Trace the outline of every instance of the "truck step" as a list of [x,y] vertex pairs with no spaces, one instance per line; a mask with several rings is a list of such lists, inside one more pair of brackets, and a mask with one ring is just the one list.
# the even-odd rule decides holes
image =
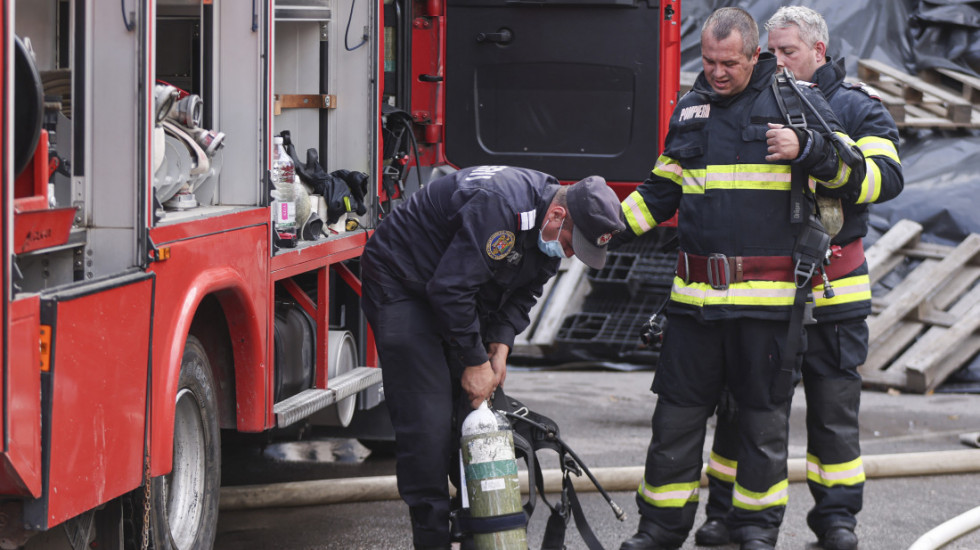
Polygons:
[[336,403],[382,381],[382,373],[380,368],[361,366],[328,381],[329,387],[325,389],[308,389],[275,404],[274,411],[278,427],[284,427],[303,419],[318,411]]

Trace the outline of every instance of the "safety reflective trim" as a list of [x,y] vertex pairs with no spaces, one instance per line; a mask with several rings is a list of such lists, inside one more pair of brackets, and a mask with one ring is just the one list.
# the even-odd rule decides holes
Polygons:
[[872,296],[870,278],[868,274],[839,279],[831,283],[834,294],[833,298],[829,298],[824,297],[824,285],[821,284],[814,288],[815,307],[823,307],[855,302],[871,300]]
[[812,454],[808,453],[806,463],[808,480],[827,487],[842,485],[851,486],[865,482],[866,478],[861,457],[839,464],[822,464],[819,458]]
[[733,506],[740,509],[757,511],[779,506],[785,506],[788,501],[788,480],[784,480],[772,486],[769,490],[762,492],[753,492],[748,490],[741,486],[736,482],[734,486],[733,497]]
[[644,501],[653,506],[660,508],[680,508],[690,502],[698,502],[700,480],[689,482],[668,484],[660,486],[654,486],[646,484],[645,477],[638,489],[638,494]]
[[658,224],[649,210],[643,197],[638,191],[633,191],[621,204],[625,219],[635,235],[640,235],[652,229]]
[[858,140],[856,143],[861,150],[865,157],[878,156],[885,156],[900,164],[901,162],[894,143],[887,139],[875,136],[868,136]]
[[684,170],[683,173],[684,177],[681,183],[683,193],[688,194],[702,194],[705,192],[707,175],[707,169],[692,169],[690,170]]
[[727,190],[742,190],[789,191],[791,187],[791,166],[787,165],[761,164],[739,164],[735,165],[709,165],[705,169],[683,170],[683,192],[690,194],[701,194],[708,190],[714,189]]
[[[848,180],[852,171],[849,166],[845,164],[842,160],[838,159],[838,167],[837,172],[831,180],[825,181],[816,179],[828,188],[838,188],[844,185]],[[848,144],[853,145],[854,141],[847,135],[839,132],[834,133],[843,138]]]
[[678,185],[682,185],[683,169],[677,161],[665,155],[660,155],[652,172],[655,175],[670,180]]
[[865,159],[866,166],[865,177],[861,184],[861,188],[855,204],[864,204],[876,202],[880,196],[881,188],[880,182],[881,180],[881,174],[880,167],[872,159]]
[[734,482],[737,468],[737,461],[723,457],[711,450],[708,465],[706,470],[706,474],[720,480],[727,482]]
[[683,279],[675,276],[671,293],[671,300],[698,307],[718,305],[771,306],[791,306],[794,301],[796,288],[793,282],[751,281],[731,284],[726,290],[716,290],[706,283],[684,283]]

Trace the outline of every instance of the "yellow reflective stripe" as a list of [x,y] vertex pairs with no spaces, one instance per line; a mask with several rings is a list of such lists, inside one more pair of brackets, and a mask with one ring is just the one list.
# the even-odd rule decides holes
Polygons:
[[737,461],[723,457],[711,451],[708,465],[706,470],[706,474],[720,480],[727,482],[734,482],[737,469]]
[[737,508],[756,511],[778,506],[785,506],[788,501],[788,480],[784,480],[772,486],[769,490],[762,492],[755,492],[749,491],[736,482],[733,493],[733,506]]
[[865,161],[866,167],[865,179],[861,182],[861,189],[855,204],[873,203],[877,201],[880,195],[881,189],[881,172],[879,166],[872,160],[866,157]]
[[766,190],[789,191],[791,187],[791,166],[774,164],[739,164],[735,165],[708,165],[705,185],[707,189],[758,190]]
[[850,461],[838,464],[822,464],[816,456],[808,453],[806,463],[808,480],[827,487],[839,485],[852,486],[866,481],[862,457]]
[[869,300],[872,298],[870,278],[867,274],[843,278],[832,282],[831,285],[834,293],[834,297],[829,299],[824,297],[824,285],[821,284],[814,288],[815,307],[823,307]]
[[699,491],[700,480],[696,481],[670,484],[659,486],[653,486],[646,484],[645,479],[641,482],[637,492],[644,501],[653,506],[661,508],[678,508],[682,507],[689,502],[698,502],[699,498]]
[[887,139],[874,136],[868,136],[858,140],[856,143],[861,150],[865,157],[878,156],[884,156],[893,160],[897,163],[901,164],[896,148],[893,142]]
[[699,307],[715,305],[782,306],[792,306],[795,295],[795,283],[789,282],[751,281],[731,284],[726,290],[716,290],[706,283],[684,283],[683,279],[675,276],[671,293],[671,300]]
[[655,175],[669,180],[681,186],[681,184],[683,169],[677,161],[665,155],[661,155],[658,159],[652,172]]
[[[844,185],[850,177],[851,169],[838,158],[838,167],[837,172],[833,178],[827,181],[819,180],[826,186],[830,188],[838,188]],[[849,144],[854,144],[853,140],[845,134],[836,131],[835,134],[840,135]]]
[[634,234],[640,235],[650,230],[658,224],[650,212],[643,197],[638,191],[634,191],[620,204],[627,222]]
[[688,194],[703,194],[705,191],[707,172],[708,171],[704,169],[683,170],[682,189],[683,193]]

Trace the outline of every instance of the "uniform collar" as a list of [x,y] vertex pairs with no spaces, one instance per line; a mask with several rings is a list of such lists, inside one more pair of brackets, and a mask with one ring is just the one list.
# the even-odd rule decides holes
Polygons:
[[[746,90],[752,89],[758,91],[770,86],[772,75],[777,70],[777,61],[775,56],[768,52],[763,52],[759,54],[759,59],[753,70],[751,78]],[[711,102],[723,106],[730,104],[742,95],[744,91],[732,96],[720,96],[709,86],[702,70],[697,78],[692,90],[708,97]]]
[[559,184],[556,179],[554,184],[548,184],[541,190],[538,203],[535,210],[535,218],[533,226],[526,230],[539,230],[554,197],[560,187],[560,182]]
[[813,80],[825,95],[828,95],[839,87],[843,81],[845,77],[844,59],[842,58],[835,61],[828,56],[825,63],[816,69],[813,76]]

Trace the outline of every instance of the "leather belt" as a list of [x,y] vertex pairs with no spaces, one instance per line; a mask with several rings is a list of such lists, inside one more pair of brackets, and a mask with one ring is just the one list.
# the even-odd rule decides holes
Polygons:
[[[791,282],[795,281],[795,266],[791,256],[730,256],[715,254],[704,256],[686,253],[679,252],[676,274],[687,283],[693,282],[710,284],[713,288],[721,290],[727,289],[730,284],[754,280]],[[844,276],[861,266],[865,260],[863,242],[860,238],[843,247],[831,246],[831,263],[825,266],[827,277],[832,281]],[[813,287],[822,284],[822,278],[814,276],[812,282]]]

